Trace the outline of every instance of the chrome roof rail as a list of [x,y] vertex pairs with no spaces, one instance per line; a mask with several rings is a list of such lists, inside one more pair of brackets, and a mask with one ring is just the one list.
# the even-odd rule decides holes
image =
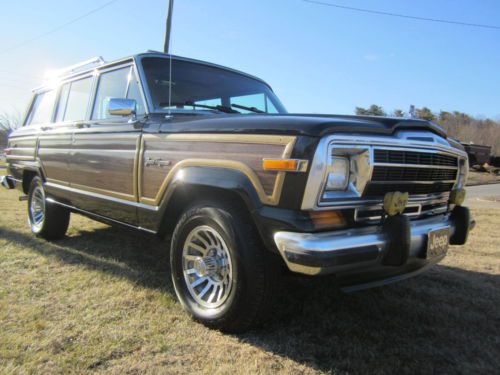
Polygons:
[[69,66],[65,68],[55,70],[55,72],[57,76],[61,76],[75,73],[77,72],[91,69],[93,67],[97,67],[102,65],[106,63],[106,62],[103,58],[99,56],[100,57],[95,57],[84,61],[80,63]]

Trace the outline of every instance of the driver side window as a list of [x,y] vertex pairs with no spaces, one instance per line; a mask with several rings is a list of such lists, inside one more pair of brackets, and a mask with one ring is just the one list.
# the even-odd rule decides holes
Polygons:
[[97,120],[121,117],[110,115],[108,111],[109,107],[109,103],[112,98],[125,98],[128,84],[128,79],[130,71],[130,67],[127,67],[100,74],[91,120]]

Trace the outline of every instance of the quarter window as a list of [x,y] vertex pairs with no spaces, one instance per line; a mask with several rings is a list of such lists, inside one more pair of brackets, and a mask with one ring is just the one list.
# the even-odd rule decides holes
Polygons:
[[29,117],[26,123],[27,125],[34,124],[40,124],[47,123],[51,122],[55,99],[55,90],[51,90],[39,94],[35,97]]

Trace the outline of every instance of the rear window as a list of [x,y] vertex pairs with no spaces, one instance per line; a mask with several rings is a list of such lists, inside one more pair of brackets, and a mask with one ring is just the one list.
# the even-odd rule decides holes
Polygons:
[[51,122],[55,99],[55,90],[51,90],[43,93],[37,94],[34,100],[30,114],[27,121],[26,120],[26,125],[47,123]]
[[64,84],[61,89],[61,93],[57,109],[56,121],[78,121],[85,120],[92,86],[92,77],[88,77],[83,79]]

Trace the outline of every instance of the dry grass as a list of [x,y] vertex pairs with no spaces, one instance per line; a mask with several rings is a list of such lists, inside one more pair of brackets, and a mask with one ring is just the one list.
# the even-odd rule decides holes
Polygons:
[[287,278],[272,320],[264,329],[243,335],[223,335],[190,321],[175,300],[168,275],[166,243],[158,239],[113,228],[73,215],[68,238],[54,244],[31,237],[25,222],[25,202],[17,202],[17,192],[0,192],[0,373],[75,373],[90,372],[122,374],[163,373],[338,373],[496,373],[499,367],[500,333],[500,254],[499,210],[475,210],[478,226],[467,246],[453,248],[443,263],[421,276],[398,284],[348,295],[337,292],[330,278],[313,279]]
[[495,183],[500,183],[500,175],[490,174],[492,173],[482,172],[470,171],[468,177],[467,186],[471,186],[488,184]]

